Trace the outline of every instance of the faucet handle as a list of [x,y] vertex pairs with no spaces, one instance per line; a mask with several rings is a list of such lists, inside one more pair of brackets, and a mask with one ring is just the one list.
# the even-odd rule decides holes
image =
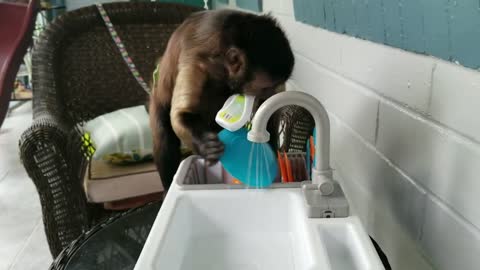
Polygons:
[[[302,193],[303,193],[306,210],[309,218],[338,218],[345,217],[349,216],[349,206],[348,201],[341,187],[338,183],[334,183],[334,191],[330,196],[326,196],[318,189],[318,185],[312,184],[308,180],[303,186]],[[309,186],[313,187],[311,190]]]
[[323,183],[318,184],[318,188],[322,194],[323,195],[327,196],[332,194],[334,191],[334,185],[332,181],[330,179],[329,181],[321,182]]
[[332,170],[319,171],[314,168],[312,168],[312,180],[311,184],[304,184],[303,187],[305,189],[314,189],[319,190],[322,195],[326,196],[330,195],[334,192],[335,186],[334,188],[334,183],[332,179]]

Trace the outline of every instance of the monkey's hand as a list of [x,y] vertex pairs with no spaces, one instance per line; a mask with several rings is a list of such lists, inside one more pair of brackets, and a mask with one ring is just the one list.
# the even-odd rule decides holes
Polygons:
[[198,137],[194,137],[192,141],[194,149],[199,155],[206,159],[207,165],[210,166],[216,164],[222,155],[224,151],[224,145],[219,139],[216,133],[210,132],[205,132]]

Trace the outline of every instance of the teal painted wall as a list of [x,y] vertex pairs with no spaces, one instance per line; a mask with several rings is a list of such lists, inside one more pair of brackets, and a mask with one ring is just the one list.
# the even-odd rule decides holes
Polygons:
[[[157,2],[168,2],[181,3],[194,6],[203,7],[204,7],[204,1],[202,0],[154,0]],[[209,5],[210,7],[210,3],[211,1],[209,0],[208,6]]]
[[257,12],[262,12],[263,9],[262,4],[262,0],[236,0],[236,5],[241,8],[251,10]]
[[480,0],[293,0],[296,20],[333,31],[384,44],[414,52],[435,56],[450,61],[456,61],[465,66],[476,69],[480,67]]
[[[257,12],[261,12],[263,11],[263,7],[262,0],[236,0],[235,2],[237,7]],[[214,0],[214,8],[219,7],[224,7],[224,6],[229,4],[229,0]]]

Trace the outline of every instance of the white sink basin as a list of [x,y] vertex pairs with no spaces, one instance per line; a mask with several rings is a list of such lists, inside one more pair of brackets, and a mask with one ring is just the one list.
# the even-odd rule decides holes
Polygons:
[[195,190],[181,190],[179,185],[173,184],[153,226],[135,269],[176,270],[292,270],[296,269],[355,270],[384,269],[367,235],[363,230],[358,219],[354,217],[325,219],[309,219],[305,212],[302,194],[299,188],[257,190],[239,189]]

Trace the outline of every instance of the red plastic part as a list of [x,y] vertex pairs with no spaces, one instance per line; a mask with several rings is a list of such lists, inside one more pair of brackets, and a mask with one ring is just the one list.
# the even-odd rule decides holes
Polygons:
[[39,4],[38,0],[31,0],[29,4],[25,4],[6,2],[0,3],[0,128],[8,110],[8,105],[11,98],[11,94],[16,75],[26,52],[32,41],[32,36],[34,28],[36,15],[39,8]]

